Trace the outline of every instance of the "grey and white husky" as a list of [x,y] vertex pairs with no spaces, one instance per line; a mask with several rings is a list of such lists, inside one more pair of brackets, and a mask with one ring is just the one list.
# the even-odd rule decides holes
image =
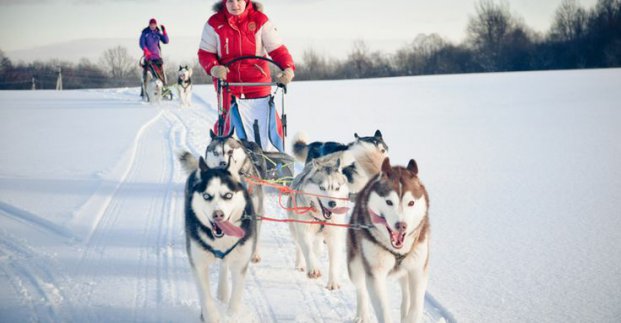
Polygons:
[[[349,209],[349,201],[342,199],[347,199],[349,191],[347,184],[347,179],[341,172],[339,159],[325,158],[317,158],[307,164],[304,170],[294,179],[291,188],[296,191],[304,191],[290,196],[288,203],[288,215],[290,219],[306,221],[326,222],[334,224],[343,224],[347,222],[345,216]],[[321,246],[326,242],[329,255],[329,276],[327,288],[331,290],[341,288],[337,279],[339,264],[343,259],[341,254],[346,232],[344,228],[318,224],[290,223],[290,229],[296,245],[296,269],[307,272],[309,278],[314,279],[321,276],[318,261]],[[297,208],[310,208],[310,211],[302,212]]]
[[177,89],[180,102],[182,107],[190,107],[192,104],[192,69],[186,65],[187,66],[179,66],[177,84]]
[[387,277],[392,276],[399,277],[402,291],[401,322],[422,322],[424,297],[428,279],[429,245],[428,194],[418,177],[418,168],[414,160],[410,160],[407,167],[392,167],[387,157],[382,165],[381,173],[371,180],[358,195],[350,222],[352,226],[362,227],[361,231],[349,229],[347,239],[347,261],[350,278],[356,286],[357,298],[357,322],[370,322],[368,299],[370,299],[379,322],[391,322],[389,295],[395,292],[387,292]]
[[317,142],[307,143],[306,135],[300,134],[296,135],[293,145],[293,154],[299,161],[307,163],[318,157],[326,156],[330,156],[335,159],[340,159],[343,173],[347,178],[349,189],[351,194],[355,194],[359,192],[369,180],[379,172],[382,161],[388,156],[388,147],[385,142],[380,131],[377,129],[373,136],[361,137],[356,133],[354,134],[355,140],[349,144],[345,144],[334,142]]
[[[179,156],[183,167],[191,172],[186,182],[185,195],[185,222],[186,246],[189,259],[199,290],[201,309],[201,318],[208,322],[219,322],[221,316],[210,291],[209,266],[221,259],[217,298],[228,304],[229,315],[236,315],[240,309],[245,277],[257,238],[253,206],[248,193],[242,184],[225,168],[210,168],[201,156],[199,161],[187,153]],[[232,293],[229,293],[228,278],[229,270],[232,277]]]
[[[212,131],[210,131],[211,142],[207,145],[205,156],[207,165],[211,168],[227,167],[236,179],[244,184],[248,190],[254,206],[255,214],[260,216],[264,214],[264,192],[262,186],[248,186],[247,177],[262,178],[261,173],[254,163],[251,155],[242,142],[232,137],[233,132],[226,136],[218,136]],[[258,242],[254,252],[252,261],[257,264],[261,259]],[[258,221],[257,228],[257,237],[260,233],[261,221]]]

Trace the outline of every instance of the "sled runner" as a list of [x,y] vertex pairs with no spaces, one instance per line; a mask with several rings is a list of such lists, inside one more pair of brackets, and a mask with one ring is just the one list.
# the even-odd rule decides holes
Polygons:
[[[287,134],[287,119],[286,119],[284,98],[287,90],[286,85],[275,82],[256,83],[240,82],[228,82],[224,80],[217,80],[218,110],[217,134],[220,136],[224,135],[226,124],[234,132],[240,140],[257,143],[259,149],[249,150],[254,155],[253,160],[258,161],[265,167],[265,179],[278,182],[285,185],[289,185],[293,178],[294,158],[285,153],[285,138]],[[224,105],[224,93],[237,86],[250,87],[268,86],[275,87],[275,91],[267,97],[250,99],[244,98],[232,97],[230,109],[225,112]],[[259,56],[242,56],[227,62],[224,66],[228,67],[237,62],[250,59],[263,60],[272,64],[282,71],[283,69],[274,61],[268,58]],[[281,95],[281,111],[280,116],[276,108],[275,97],[279,91]],[[278,151],[271,151],[270,144]]]

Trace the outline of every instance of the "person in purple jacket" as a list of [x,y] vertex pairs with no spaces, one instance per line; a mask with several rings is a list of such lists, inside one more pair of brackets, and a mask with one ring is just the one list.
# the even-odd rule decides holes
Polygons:
[[161,52],[160,42],[167,44],[169,41],[165,26],[161,24],[161,32],[157,25],[156,19],[152,18],[149,22],[149,26],[143,29],[140,37],[139,44],[140,47],[143,51],[144,55],[143,76],[143,80],[146,80],[147,67],[150,63],[155,67],[154,70],[165,85],[166,83],[165,74],[163,71],[163,61],[161,56]]

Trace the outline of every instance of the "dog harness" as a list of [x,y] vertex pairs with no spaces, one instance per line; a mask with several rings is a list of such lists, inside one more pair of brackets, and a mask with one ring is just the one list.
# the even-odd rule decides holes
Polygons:
[[[192,86],[191,78],[188,78],[187,82],[183,81],[180,79],[178,79],[178,85],[182,87],[183,89],[187,89],[191,84]],[[184,84],[187,84],[185,87]]]

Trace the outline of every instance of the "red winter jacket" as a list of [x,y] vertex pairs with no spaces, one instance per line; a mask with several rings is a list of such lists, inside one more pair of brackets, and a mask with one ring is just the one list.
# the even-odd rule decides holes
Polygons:
[[[234,16],[229,14],[224,1],[214,6],[215,14],[211,16],[205,25],[202,36],[198,53],[200,64],[209,75],[212,66],[225,64],[236,57],[245,56],[269,56],[283,68],[290,68],[295,69],[291,55],[278,36],[275,28],[268,19],[266,15],[261,12],[261,6],[248,0],[246,9],[240,16]],[[271,82],[269,63],[265,61],[255,59],[253,60],[242,60],[229,66],[230,71],[227,76],[227,82]],[[271,87],[232,87],[231,91],[236,97],[255,98],[264,97],[270,95]],[[225,104],[228,108],[229,99],[225,98]]]

